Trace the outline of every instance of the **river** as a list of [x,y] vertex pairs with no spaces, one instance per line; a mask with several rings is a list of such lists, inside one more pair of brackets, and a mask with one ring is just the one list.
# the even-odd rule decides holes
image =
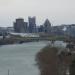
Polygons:
[[45,42],[33,42],[31,43],[20,44],[14,45],[9,45],[1,46],[0,49],[0,75],[8,75],[8,69],[9,71],[9,75],[39,75],[39,71],[36,65],[35,66],[36,63],[35,58],[35,54],[36,56],[37,52],[41,51],[39,50],[41,49],[48,44]]

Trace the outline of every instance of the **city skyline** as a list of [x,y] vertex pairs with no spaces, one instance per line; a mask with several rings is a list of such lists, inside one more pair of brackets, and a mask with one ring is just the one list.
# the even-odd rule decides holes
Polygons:
[[13,21],[14,23],[15,19],[21,17],[25,19],[25,21],[28,21],[28,16],[36,16],[37,19],[36,20],[37,25],[39,25],[43,24],[46,19],[48,18],[49,20],[52,24],[53,25],[69,24],[75,24],[75,10],[74,12],[75,4],[74,6],[75,1],[73,0],[0,0],[0,26],[13,26]]

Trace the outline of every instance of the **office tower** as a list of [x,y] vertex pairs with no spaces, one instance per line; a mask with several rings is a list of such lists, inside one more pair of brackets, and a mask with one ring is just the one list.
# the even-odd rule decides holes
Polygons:
[[14,31],[18,33],[26,33],[28,30],[28,25],[27,27],[28,23],[23,21],[25,20],[21,18],[18,19],[17,18],[15,23],[14,21]]
[[46,21],[44,23],[44,32],[46,33],[50,33],[51,31],[51,24],[47,18]]
[[34,17],[30,17],[28,18],[29,24],[29,32],[32,33],[36,33],[36,18]]

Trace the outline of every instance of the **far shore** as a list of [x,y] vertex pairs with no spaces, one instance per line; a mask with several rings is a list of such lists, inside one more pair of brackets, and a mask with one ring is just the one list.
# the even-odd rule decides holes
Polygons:
[[31,42],[45,41],[54,41],[52,42],[57,41],[71,42],[74,42],[75,44],[75,40],[73,38],[72,40],[69,38],[65,36],[55,36],[43,37],[45,36],[37,37],[26,37],[14,36],[9,37],[11,38],[6,38],[0,39],[0,45],[4,45],[15,44],[19,44]]

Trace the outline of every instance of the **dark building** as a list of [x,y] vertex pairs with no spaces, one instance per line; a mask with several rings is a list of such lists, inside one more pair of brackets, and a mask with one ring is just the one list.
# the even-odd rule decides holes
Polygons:
[[42,25],[40,25],[39,30],[39,32],[44,32],[44,26]]
[[75,37],[75,24],[70,24],[72,25],[67,25],[67,28],[65,32],[68,36]]
[[36,18],[34,17],[31,18],[31,17],[28,18],[29,24],[29,33],[36,33]]
[[20,18],[15,20],[17,21],[15,22],[14,23],[14,31],[18,33],[26,33],[28,30],[28,25],[27,27],[28,23],[23,21],[25,20]]
[[7,31],[8,33],[13,32],[14,32],[14,28],[12,27],[7,27]]
[[44,24],[44,32],[46,33],[50,33],[51,31],[51,24],[47,18]]

